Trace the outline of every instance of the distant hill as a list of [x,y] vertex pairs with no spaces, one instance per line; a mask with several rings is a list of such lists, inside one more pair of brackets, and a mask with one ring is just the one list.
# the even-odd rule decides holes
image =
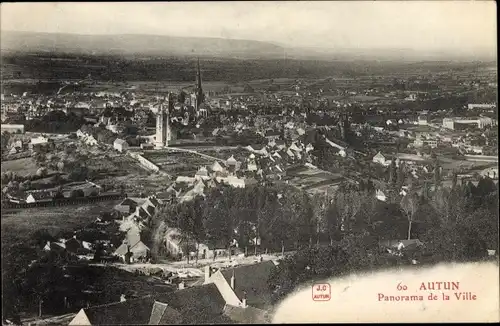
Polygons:
[[240,40],[216,38],[182,37],[128,34],[118,35],[95,35],[2,31],[0,45],[1,51],[42,52],[56,52],[78,54],[112,55],[155,56],[195,56],[217,58],[252,59],[282,59],[344,61],[364,60],[373,61],[397,61],[446,60],[470,61],[481,60],[496,60],[496,49],[479,49],[471,48],[458,51],[418,51],[411,49],[371,49],[353,48],[349,49],[337,48],[333,45],[329,48],[299,47],[291,47],[282,44],[249,40]]
[[266,59],[283,58],[284,48],[270,43],[247,40],[236,40],[217,38],[180,37],[149,35],[124,34],[120,35],[92,35],[39,33],[27,32],[1,31],[1,49],[9,51],[38,52],[54,52],[77,53],[104,55],[114,54],[135,55],[157,55],[186,56],[191,55],[217,57],[253,59],[266,58]]

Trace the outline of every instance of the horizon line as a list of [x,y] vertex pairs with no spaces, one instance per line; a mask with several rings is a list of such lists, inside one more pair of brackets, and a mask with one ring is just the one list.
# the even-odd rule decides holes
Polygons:
[[[91,36],[97,37],[102,36],[123,36],[127,35],[134,36],[155,36],[166,37],[181,38],[214,39],[234,41],[245,41],[268,44],[287,49],[307,49],[314,50],[312,49],[335,50],[358,50],[362,51],[371,50],[403,50],[415,52],[429,52],[434,53],[439,52],[441,53],[449,51],[455,51],[459,48],[451,48],[419,49],[404,47],[340,47],[337,46],[333,47],[305,46],[296,46],[284,44],[279,41],[263,41],[252,39],[233,38],[209,36],[179,36],[168,34],[142,33],[105,33],[91,34],[68,32],[52,32],[44,31],[22,30],[3,30],[0,25],[0,33],[6,32],[9,33],[30,33],[37,34],[68,35]],[[475,48],[479,50],[491,49],[485,46]]]

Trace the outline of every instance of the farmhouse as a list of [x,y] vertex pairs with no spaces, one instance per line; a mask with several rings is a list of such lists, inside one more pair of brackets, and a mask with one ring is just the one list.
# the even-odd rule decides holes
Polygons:
[[113,145],[114,149],[115,149],[120,152],[122,152],[128,149],[129,145],[128,144],[125,140],[117,138],[114,142]]

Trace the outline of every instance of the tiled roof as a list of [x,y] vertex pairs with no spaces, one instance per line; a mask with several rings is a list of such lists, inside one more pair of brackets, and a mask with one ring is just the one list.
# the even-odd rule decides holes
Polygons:
[[151,296],[141,298],[128,300],[123,302],[119,302],[98,306],[91,307],[84,309],[85,313],[92,325],[113,325],[140,324],[144,325],[149,322],[154,300]]
[[235,292],[238,298],[242,299],[246,296],[248,305],[262,309],[266,309],[271,303],[271,293],[267,282],[271,272],[275,268],[275,264],[271,261],[267,261],[251,265],[242,266],[225,270],[221,272],[229,285],[234,270],[235,280]]
[[157,297],[156,300],[168,304],[168,306],[180,313],[182,317],[182,324],[207,324],[223,322],[230,323],[231,321],[223,316],[223,310],[225,305],[225,301],[214,283],[200,286],[188,288],[163,295]]
[[182,317],[180,313],[166,304],[161,302],[155,301],[152,310],[149,322],[149,325],[161,325],[182,324]]
[[159,203],[158,199],[152,196],[150,197],[149,198],[150,202],[156,207],[160,204]]
[[249,306],[245,308],[231,305],[226,305],[224,309],[224,315],[231,319],[234,323],[255,324],[270,323],[267,311],[263,310]]
[[138,207],[138,203],[133,200],[129,198],[125,198],[122,202],[115,206],[115,208],[118,207],[123,206],[127,206],[134,207],[134,209],[137,205]]

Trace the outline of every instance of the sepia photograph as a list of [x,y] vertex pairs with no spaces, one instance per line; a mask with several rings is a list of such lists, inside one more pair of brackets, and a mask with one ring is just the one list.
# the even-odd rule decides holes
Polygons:
[[0,4],[2,325],[142,325],[433,322],[500,322],[497,33],[496,2],[485,1],[325,1],[13,2]]

